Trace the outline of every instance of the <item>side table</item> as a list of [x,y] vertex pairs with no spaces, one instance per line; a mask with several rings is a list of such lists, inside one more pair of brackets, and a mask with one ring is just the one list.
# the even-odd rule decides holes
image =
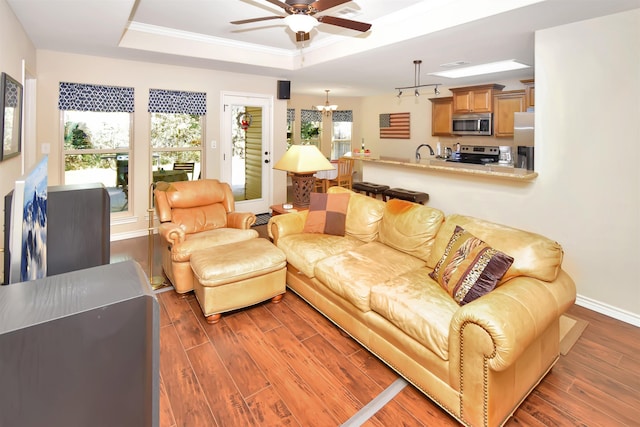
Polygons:
[[270,207],[272,211],[272,216],[274,216],[287,213],[308,210],[308,208],[301,208],[285,209],[283,208],[283,204],[278,204],[270,206]]

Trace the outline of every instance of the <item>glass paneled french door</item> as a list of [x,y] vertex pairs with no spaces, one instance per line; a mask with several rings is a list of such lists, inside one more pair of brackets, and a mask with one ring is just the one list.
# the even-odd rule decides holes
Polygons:
[[272,97],[242,96],[230,94],[223,94],[223,110],[222,180],[231,184],[236,204],[236,210],[258,213],[268,212],[271,198],[271,125]]

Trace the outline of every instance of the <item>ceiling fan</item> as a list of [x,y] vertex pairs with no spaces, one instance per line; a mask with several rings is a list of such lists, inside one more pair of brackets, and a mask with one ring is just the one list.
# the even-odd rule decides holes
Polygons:
[[323,23],[346,28],[362,32],[366,32],[371,28],[371,24],[326,15],[315,17],[315,14],[342,4],[347,3],[352,0],[285,0],[285,2],[277,0],[265,0],[272,4],[282,8],[287,13],[286,17],[277,15],[264,17],[241,20],[231,22],[231,24],[243,24],[275,19],[284,19],[289,28],[296,34],[296,41],[299,42],[309,40],[309,32],[319,23]]

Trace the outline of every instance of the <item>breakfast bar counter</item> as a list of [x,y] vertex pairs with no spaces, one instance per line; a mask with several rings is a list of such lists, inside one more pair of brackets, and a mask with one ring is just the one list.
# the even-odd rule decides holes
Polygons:
[[537,172],[505,165],[493,164],[481,165],[465,163],[448,162],[444,160],[433,158],[425,158],[418,160],[407,158],[384,156],[345,155],[345,157],[372,163],[385,164],[393,165],[438,172],[477,176],[488,177],[507,180],[526,181],[532,181],[538,176]]

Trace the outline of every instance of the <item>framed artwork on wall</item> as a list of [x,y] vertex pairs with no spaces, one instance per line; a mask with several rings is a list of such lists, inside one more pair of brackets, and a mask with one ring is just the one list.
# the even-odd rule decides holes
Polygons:
[[19,155],[21,148],[22,110],[23,98],[23,85],[2,71],[0,78],[0,126],[2,146],[0,153],[0,161]]

